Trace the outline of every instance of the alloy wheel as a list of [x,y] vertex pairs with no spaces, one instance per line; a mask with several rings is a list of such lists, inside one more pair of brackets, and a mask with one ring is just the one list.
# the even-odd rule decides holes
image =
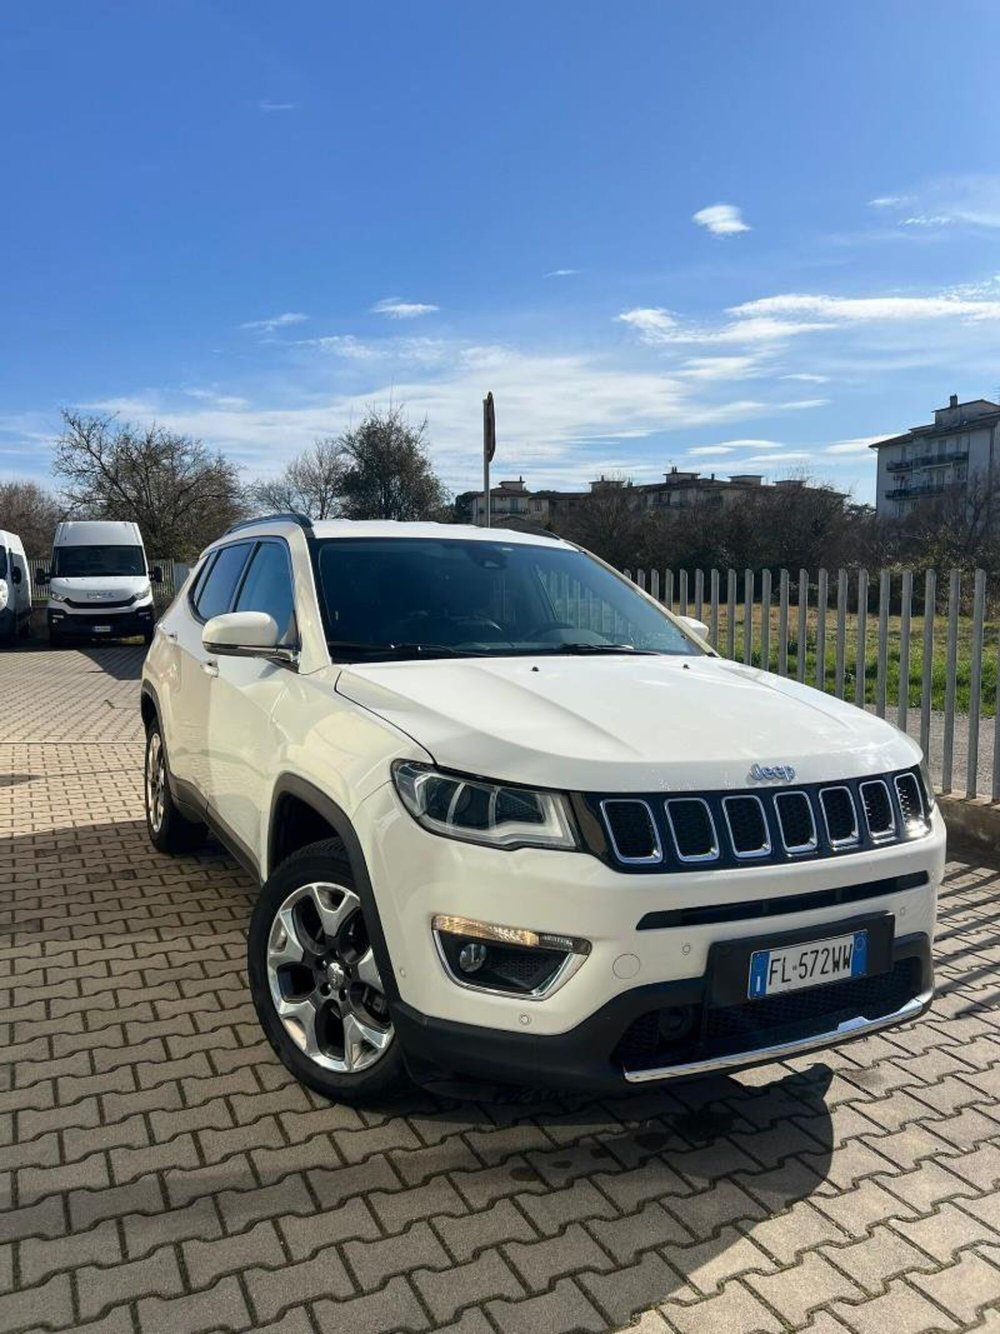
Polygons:
[[365,927],[360,901],[353,889],[319,881],[300,886],[285,898],[272,921],[267,948],[267,977],[272,1003],[289,1037],[315,1064],[338,1073],[358,1073],[371,1067],[388,1051],[394,1036],[384,992]]
[[154,729],[148,738],[145,771],[145,786],[146,806],[151,828],[154,834],[158,834],[163,823],[166,776],[165,769],[165,760],[160,733]]

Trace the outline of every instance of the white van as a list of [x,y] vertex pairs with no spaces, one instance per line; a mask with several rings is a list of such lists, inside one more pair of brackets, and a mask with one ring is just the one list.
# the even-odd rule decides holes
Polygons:
[[0,644],[7,644],[29,633],[32,599],[30,574],[22,541],[16,534],[0,529]]
[[138,524],[124,521],[65,521],[56,526],[51,569],[39,575],[39,581],[49,585],[47,618],[50,643],[55,647],[71,638],[116,639],[141,635],[149,645],[154,629],[154,612],[151,583],[163,581],[160,567],[149,570]]

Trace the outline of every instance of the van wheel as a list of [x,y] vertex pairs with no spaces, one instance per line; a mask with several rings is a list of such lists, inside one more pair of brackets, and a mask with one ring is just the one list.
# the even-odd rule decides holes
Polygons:
[[189,820],[181,814],[174,802],[169,785],[167,759],[158,718],[153,717],[147,729],[144,770],[145,813],[148,836],[155,849],[170,854],[188,852],[199,846],[205,839],[205,826]]
[[264,1032],[280,1060],[299,1081],[333,1101],[356,1104],[384,1098],[406,1088],[408,1081],[383,986],[369,940],[356,882],[340,841],[331,839],[307,845],[280,864],[260,891],[252,916],[248,936],[248,969],[252,998]]

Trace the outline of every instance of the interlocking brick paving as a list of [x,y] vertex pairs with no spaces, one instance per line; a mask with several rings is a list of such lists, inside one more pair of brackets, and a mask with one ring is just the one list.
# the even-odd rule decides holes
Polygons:
[[141,649],[108,648],[85,652],[26,651],[0,656],[0,1330],[169,1331],[268,1329],[286,1334],[445,1329],[473,1332],[638,1329],[642,1331],[876,1331],[1000,1329],[1000,874],[956,856],[942,888],[937,1002],[921,1023],[817,1056],[628,1098],[593,1100],[508,1092],[490,1101],[449,1101],[416,1091],[391,1109],[331,1107],[290,1080],[260,1035],[245,987],[242,939],[254,888],[218,847],[175,861],[151,851],[141,821],[141,734],[136,710]]

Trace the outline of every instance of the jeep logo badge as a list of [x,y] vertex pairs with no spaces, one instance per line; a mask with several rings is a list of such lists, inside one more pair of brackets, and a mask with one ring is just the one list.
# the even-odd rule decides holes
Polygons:
[[779,780],[791,783],[795,777],[795,769],[789,765],[778,765],[766,766],[754,763],[749,772],[749,778],[756,781]]

